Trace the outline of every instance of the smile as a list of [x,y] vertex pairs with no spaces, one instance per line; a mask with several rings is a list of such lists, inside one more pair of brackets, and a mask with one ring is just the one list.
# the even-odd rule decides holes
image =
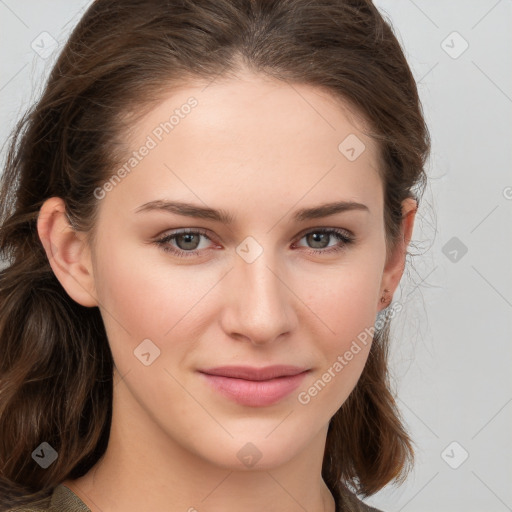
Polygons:
[[254,407],[268,406],[277,403],[296,389],[301,383],[309,370],[303,368],[287,366],[275,366],[260,369],[245,367],[225,367],[203,370],[199,372],[211,387],[219,393],[233,401],[242,405]]

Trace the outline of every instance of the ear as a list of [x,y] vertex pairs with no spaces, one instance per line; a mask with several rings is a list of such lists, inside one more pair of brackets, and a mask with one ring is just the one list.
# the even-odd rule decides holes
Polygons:
[[70,297],[78,303],[87,307],[92,307],[98,305],[95,287],[89,248],[80,232],[75,231],[68,220],[64,201],[58,197],[52,197],[44,202],[40,209],[37,221],[37,228],[39,237],[42,243],[51,266],[55,275]]
[[[388,258],[384,270],[381,285],[378,306],[379,311],[383,309],[389,305],[402,277],[405,267],[405,263],[408,246],[412,235],[415,217],[417,210],[417,201],[413,198],[407,198],[402,203],[402,214],[401,235],[392,254]],[[385,301],[381,303],[380,299],[383,295]]]

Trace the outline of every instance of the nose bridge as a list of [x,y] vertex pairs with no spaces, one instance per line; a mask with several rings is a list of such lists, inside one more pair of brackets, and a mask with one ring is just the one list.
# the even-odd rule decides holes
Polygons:
[[271,341],[283,333],[291,329],[290,293],[284,283],[285,279],[275,252],[269,247],[265,247],[252,237],[247,237],[236,249],[237,254],[233,271],[230,278],[230,305],[232,309],[231,324],[227,326],[230,331],[249,338],[255,343],[263,343]]

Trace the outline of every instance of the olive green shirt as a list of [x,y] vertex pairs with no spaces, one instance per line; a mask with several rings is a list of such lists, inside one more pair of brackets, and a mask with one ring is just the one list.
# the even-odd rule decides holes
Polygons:
[[[12,509],[12,512],[91,512],[87,505],[72,491],[67,487],[61,484],[54,488],[54,490],[51,496],[49,496],[43,504],[36,508],[27,507],[19,509]],[[353,509],[359,512],[383,512],[365,504],[360,500],[357,505],[358,509]],[[343,510],[342,506],[338,505],[339,510]]]
[[54,489],[52,494],[41,504],[36,507],[30,505],[20,508],[12,509],[12,512],[91,512],[88,506],[72,491],[67,487],[61,484]]

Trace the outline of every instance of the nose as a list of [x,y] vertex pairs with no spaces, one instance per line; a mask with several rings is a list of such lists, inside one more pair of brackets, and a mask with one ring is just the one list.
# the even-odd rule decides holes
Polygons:
[[287,285],[286,273],[278,263],[271,250],[264,250],[254,261],[249,262],[236,255],[234,267],[223,282],[223,295],[226,299],[221,316],[221,323],[224,330],[230,337],[249,341],[256,345],[265,345],[277,340],[295,328],[297,320],[297,316],[293,308],[294,295]]

